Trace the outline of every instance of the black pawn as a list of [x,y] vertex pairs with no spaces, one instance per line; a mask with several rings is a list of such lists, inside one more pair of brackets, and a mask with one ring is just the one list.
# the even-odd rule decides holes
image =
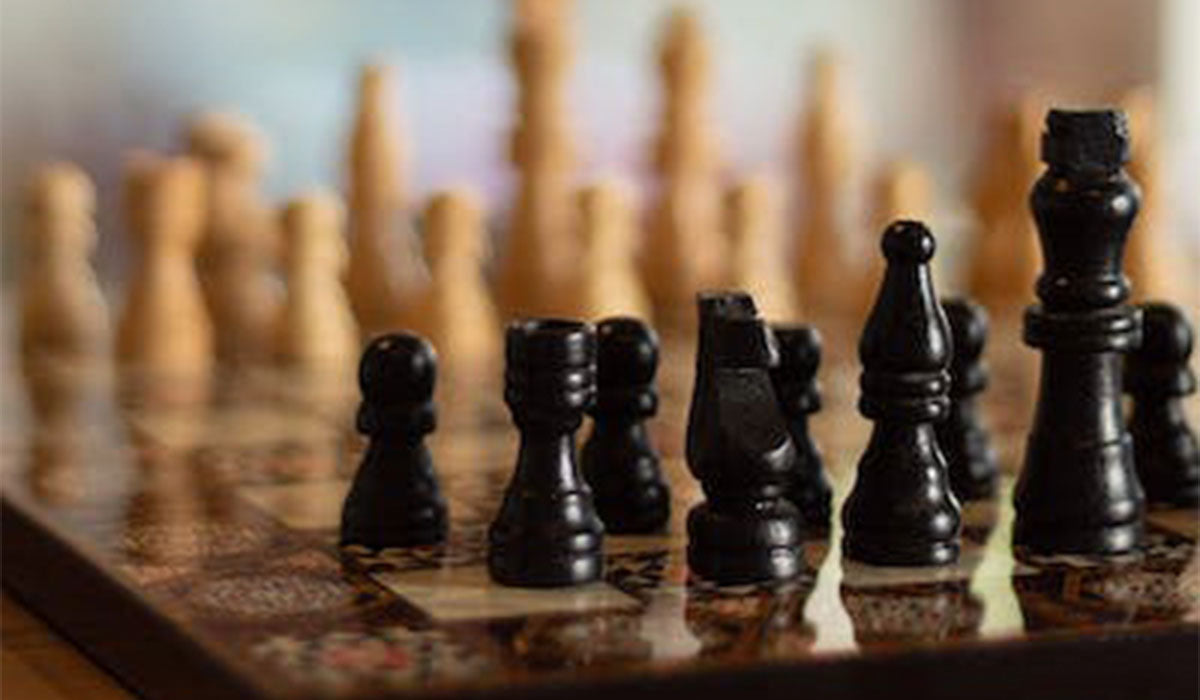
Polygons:
[[436,374],[436,356],[429,342],[414,334],[397,333],[376,338],[364,351],[359,368],[359,379],[363,400],[357,416],[357,430],[368,438],[369,443],[343,506],[341,528],[341,544],[360,545],[375,549],[436,544],[446,539],[447,511],[424,437],[436,427],[436,413],[432,398]]
[[1014,544],[1033,554],[1121,554],[1137,549],[1143,540],[1144,497],[1134,466],[1133,440],[1126,429],[1121,408],[1121,354],[1137,347],[1141,337],[1141,313],[1125,303],[1131,290],[1122,270],[1123,246],[1139,206],[1139,192],[1121,166],[1128,160],[1129,143],[1125,116],[1117,111],[1050,111],[1042,138],[1042,158],[1048,168],[1033,187],[1030,199],[1046,266],[1035,287],[1040,302],[1027,309],[1024,320],[1024,342],[1042,352],[1040,394],[1015,495]]
[[1189,323],[1179,309],[1167,303],[1143,304],[1143,341],[1141,347],[1126,359],[1125,390],[1133,397],[1130,430],[1133,435],[1136,470],[1149,501],[1195,508],[1200,502],[1200,446],[1187,421],[1181,400],[1196,391],[1196,379],[1188,365],[1193,346],[1193,334]]
[[982,356],[988,330],[987,316],[983,307],[969,300],[956,298],[943,301],[942,305],[949,323],[953,352],[950,368],[951,385],[949,393],[951,404],[948,418],[937,425],[936,432],[939,445],[947,462],[952,489],[960,501],[987,499],[994,494],[998,470],[995,453],[991,446],[989,437],[980,420],[976,397],[987,387],[988,375]]
[[821,409],[821,403],[817,375],[821,357],[821,338],[816,329],[808,326],[777,326],[772,328],[778,344],[780,363],[771,371],[772,382],[797,453],[795,471],[784,496],[800,509],[807,529],[828,529],[831,514],[831,488],[823,470],[823,458],[809,432],[809,415]]
[[788,579],[804,570],[801,546],[802,522],[797,508],[782,496],[795,467],[796,451],[781,414],[768,371],[779,359],[773,338],[746,295],[703,294],[699,298],[701,343],[699,349],[697,385],[688,426],[688,466],[701,483],[707,501],[693,508],[688,515],[688,561],[691,571],[701,578],[725,585]]
[[955,561],[960,551],[960,507],[950,487],[945,460],[938,446],[934,426],[950,412],[948,367],[952,353],[947,320],[935,295],[928,265],[935,251],[935,239],[922,223],[901,220],[890,225],[883,234],[882,248],[888,262],[885,277],[859,343],[859,353],[863,368],[859,411],[875,423],[870,440],[858,466],[855,485],[842,510],[845,533],[843,552],[850,558],[878,565],[939,565]]
[[579,584],[599,579],[603,571],[602,543],[604,528],[596,513],[590,491],[576,465],[575,434],[595,396],[595,332],[590,324],[564,320],[538,319],[511,323],[506,332],[505,400],[520,432],[520,446],[515,471],[498,513],[489,530],[488,568],[494,580],[504,585],[528,587],[552,587]]
[[585,479],[593,491],[596,508],[607,532],[620,534],[654,532],[662,529],[670,515],[670,492],[661,475],[658,455],[650,442],[644,422],[657,412],[658,397],[653,384],[658,362],[658,341],[653,331],[644,323],[634,318],[611,318],[597,325],[597,387],[596,400],[590,412],[594,420],[592,432],[581,450],[581,465]]

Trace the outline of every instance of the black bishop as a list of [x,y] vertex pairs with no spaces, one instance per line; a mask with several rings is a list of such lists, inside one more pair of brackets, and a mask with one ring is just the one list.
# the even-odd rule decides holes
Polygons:
[[961,519],[959,503],[950,489],[946,463],[935,436],[935,423],[945,419],[950,410],[948,367],[952,353],[947,319],[935,295],[928,265],[935,251],[935,239],[923,224],[911,220],[892,223],[882,235],[882,249],[887,261],[885,277],[858,346],[862,364],[860,412],[875,423],[868,446],[859,462],[855,484],[842,512],[845,535],[842,551],[850,558],[877,565],[938,565],[952,562],[959,556]]

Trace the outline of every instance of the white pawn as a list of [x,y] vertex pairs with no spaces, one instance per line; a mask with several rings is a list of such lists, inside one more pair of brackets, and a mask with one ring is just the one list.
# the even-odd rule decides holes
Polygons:
[[797,306],[790,282],[783,266],[783,225],[777,185],[768,176],[756,175],[737,183],[726,195],[725,207],[726,225],[733,247],[731,258],[731,280],[733,288],[751,293],[762,316],[771,322],[788,322],[796,320]]
[[455,189],[435,194],[427,204],[424,214],[425,253],[433,279],[421,298],[416,330],[427,336],[434,346],[442,363],[452,372],[458,370],[466,371],[484,366],[498,354],[499,323],[496,310],[482,275],[484,237],[480,208],[472,194],[465,190]]
[[193,375],[206,374],[214,362],[213,330],[195,269],[195,254],[201,238],[205,204],[204,173],[198,162],[186,157],[166,158],[144,152],[133,155],[127,166],[125,197],[126,223],[139,254],[135,264],[117,334],[117,356],[122,364],[156,373]]
[[344,217],[342,204],[336,194],[325,191],[318,191],[293,199],[283,210],[281,220],[284,242],[283,256],[287,285],[287,294],[276,328],[275,342],[276,358],[286,366],[303,369],[339,371],[353,366],[359,351],[358,330],[347,294],[340,280],[348,263],[348,255],[342,232]]
[[90,263],[96,240],[94,221],[95,189],[87,175],[73,164],[57,163],[44,166],[35,175],[28,193],[25,231],[26,260],[22,276],[22,352],[29,359],[56,356],[83,358],[95,354],[108,330],[108,312]]
[[607,181],[582,189],[577,196],[577,204],[585,251],[574,300],[575,316],[590,320],[614,316],[633,316],[649,321],[651,317],[650,301],[635,267],[634,250],[636,234],[634,217],[622,187],[617,181]]
[[270,351],[271,324],[278,313],[279,291],[274,273],[278,255],[278,236],[271,213],[260,192],[263,167],[267,158],[267,148],[264,138],[252,124],[237,115],[220,112],[199,114],[187,125],[188,152],[204,166],[207,183],[205,232],[198,253],[198,272],[215,330],[216,354],[219,362],[234,364],[252,364],[266,360]]

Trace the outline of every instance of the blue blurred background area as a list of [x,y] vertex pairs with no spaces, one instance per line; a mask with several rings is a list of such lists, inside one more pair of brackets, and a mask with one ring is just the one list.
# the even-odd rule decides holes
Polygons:
[[[397,68],[397,104],[408,160],[408,187],[414,197],[450,183],[467,182],[484,192],[494,213],[505,210],[511,176],[505,153],[515,94],[507,59],[508,4],[495,0],[312,0],[178,0],[4,0],[0,12],[2,174],[5,282],[13,277],[23,181],[34,164],[55,158],[77,161],[98,181],[101,275],[119,278],[123,257],[117,201],[122,154],[132,148],[177,149],[186,115],[209,108],[236,110],[258,124],[272,145],[266,190],[274,198],[314,184],[342,186],[345,140],[352,120],[357,69],[366,61],[382,60]],[[732,173],[760,167],[786,173],[791,167],[808,62],[817,48],[831,48],[844,58],[852,111],[853,154],[865,164],[902,156],[924,163],[933,175],[940,209],[959,209],[989,110],[1031,88],[1068,104],[1102,101],[1130,87],[1150,83],[1157,90],[1167,172],[1163,179],[1170,225],[1179,237],[1200,241],[1200,211],[1192,193],[1200,173],[1200,4],[1191,0],[847,0],[835,3],[786,0],[693,0],[711,41],[714,83],[710,110],[724,160]],[[655,38],[672,3],[661,0],[578,0],[574,19],[575,61],[570,78],[570,101],[581,180],[603,172],[644,178],[659,102]]]

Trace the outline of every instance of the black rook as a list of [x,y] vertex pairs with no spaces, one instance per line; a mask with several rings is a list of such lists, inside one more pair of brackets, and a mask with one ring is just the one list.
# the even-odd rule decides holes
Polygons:
[[1138,548],[1142,540],[1144,499],[1134,467],[1133,443],[1121,415],[1121,354],[1137,347],[1141,339],[1140,311],[1125,304],[1130,288],[1121,268],[1124,244],[1140,203],[1137,187],[1122,170],[1130,152],[1126,120],[1119,111],[1050,111],[1042,138],[1042,159],[1048,168],[1033,187],[1030,202],[1037,223],[1045,266],[1035,288],[1040,301],[1025,312],[1024,341],[1043,353],[1039,400],[1015,497],[1014,544],[1032,553],[1119,554]]
[[521,435],[516,469],[489,533],[488,568],[494,580],[507,586],[550,587],[578,584],[597,580],[601,575],[603,526],[596,513],[591,492],[578,470],[573,437],[595,396],[596,339],[592,325],[575,321],[542,319],[515,322],[506,329],[505,399]]

